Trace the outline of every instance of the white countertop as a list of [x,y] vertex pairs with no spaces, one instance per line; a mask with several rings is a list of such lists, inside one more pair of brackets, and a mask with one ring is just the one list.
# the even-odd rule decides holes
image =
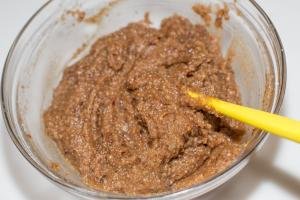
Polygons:
[[[252,160],[249,165],[230,181],[216,191],[215,190],[213,199],[223,200],[227,199],[236,200],[245,199],[249,200],[256,199],[289,200],[300,199],[300,155],[300,145],[274,137],[270,137],[259,153]],[[24,159],[10,140],[6,132],[1,119],[0,126],[0,199],[11,200],[65,200],[78,199],[64,192],[49,182]],[[287,55],[288,76],[286,96],[282,110],[282,114],[295,118],[300,119],[300,29],[300,1],[292,0],[285,0],[284,2],[279,0],[257,0],[266,11],[274,23],[282,39]],[[4,64],[5,58],[12,43],[17,34],[28,19],[46,0],[0,0],[0,65],[1,69]]]

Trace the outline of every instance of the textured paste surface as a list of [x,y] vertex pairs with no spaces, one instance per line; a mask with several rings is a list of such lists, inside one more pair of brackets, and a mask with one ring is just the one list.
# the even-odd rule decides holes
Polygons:
[[215,174],[229,165],[240,155],[243,148],[237,139],[243,129],[242,125],[217,115],[212,112],[198,106],[188,98],[184,92],[183,88],[188,88],[235,103],[240,103],[240,97],[230,64],[230,60],[222,57],[217,39],[210,35],[203,26],[191,24],[188,20],[179,16],[174,16],[163,20],[160,29],[151,28],[145,23],[133,23],[118,31],[98,39],[91,49],[89,54],[74,65],[67,68],[59,85],[55,90],[53,100],[51,105],[44,114],[44,121],[46,133],[55,141],[64,156],[79,172],[86,184],[96,189],[113,192],[131,194],[146,194],[177,190],[197,184]]

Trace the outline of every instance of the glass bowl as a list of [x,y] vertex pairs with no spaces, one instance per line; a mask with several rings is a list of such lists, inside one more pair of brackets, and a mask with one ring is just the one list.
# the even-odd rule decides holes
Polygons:
[[[130,198],[183,199],[189,199],[202,196],[230,179],[242,169],[248,162],[252,154],[261,147],[267,135],[264,131],[250,130],[244,139],[248,141],[245,152],[229,167],[208,180],[189,188],[171,193],[166,193],[149,196],[125,196],[92,190],[82,183],[78,174],[63,158],[53,143],[44,133],[42,119],[42,114],[51,101],[53,90],[59,82],[65,67],[73,63],[81,57],[86,54],[93,41],[98,37],[114,31],[131,22],[142,20],[145,12],[149,12],[153,26],[159,26],[161,19],[177,13],[188,18],[194,23],[203,23],[202,19],[191,10],[192,6],[196,3],[210,4],[216,8],[226,3],[229,9],[230,20],[224,22],[223,29],[218,29],[210,26],[209,31],[219,37],[224,56],[233,49],[235,53],[232,64],[237,83],[240,88],[243,104],[249,106],[275,113],[279,111],[284,96],[286,77],[286,67],[284,51],[278,35],[270,19],[254,0],[244,1],[196,0],[128,0],[117,1],[103,0],[50,0],[42,8],[38,10],[21,31],[11,48],[4,67],[1,89],[1,100],[2,110],[8,133],[19,150],[30,163],[48,179],[68,192],[90,199],[111,198],[126,199]],[[59,170],[55,167],[55,163],[59,163]],[[87,17],[91,20],[82,20]]]

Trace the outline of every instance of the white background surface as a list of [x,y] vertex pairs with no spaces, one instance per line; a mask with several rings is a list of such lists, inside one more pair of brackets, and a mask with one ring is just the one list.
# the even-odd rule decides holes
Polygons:
[[[240,173],[229,182],[216,191],[213,199],[223,200],[228,199],[235,200],[244,199],[251,200],[256,199],[289,200],[300,199],[300,145],[273,137],[270,137],[260,152],[254,157],[249,165]],[[7,200],[66,200],[77,199],[54,186],[43,177],[24,159],[13,144],[5,131],[2,120],[1,119],[0,127],[0,199]],[[282,110],[282,114],[295,118],[300,119],[300,22],[300,1],[294,0],[257,0],[267,12],[277,28],[284,44],[287,56],[288,72],[288,76],[286,96]],[[17,34],[28,19],[46,0],[0,0],[0,70],[2,70],[5,58],[12,43]]]

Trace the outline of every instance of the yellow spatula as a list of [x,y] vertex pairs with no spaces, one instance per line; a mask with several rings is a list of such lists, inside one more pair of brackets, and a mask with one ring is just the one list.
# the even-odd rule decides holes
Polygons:
[[214,98],[206,96],[202,94],[193,92],[191,91],[187,91],[187,94],[192,98],[198,101],[201,105],[210,107],[219,113],[239,121],[260,129],[271,133],[278,136],[300,143],[300,122],[289,118],[277,115],[254,109],[242,106],[227,102]]

